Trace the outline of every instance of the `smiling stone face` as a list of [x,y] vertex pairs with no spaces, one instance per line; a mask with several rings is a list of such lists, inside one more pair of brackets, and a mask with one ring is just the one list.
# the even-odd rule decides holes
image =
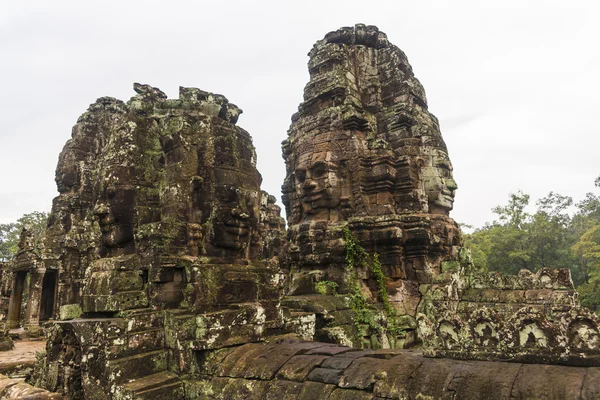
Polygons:
[[73,163],[64,162],[58,164],[55,175],[55,180],[57,187],[58,193],[67,193],[76,190],[80,179],[78,166]]
[[98,218],[98,222],[102,235],[103,248],[101,250],[101,256],[112,256],[129,253],[133,251],[134,243],[133,244],[134,236],[133,232],[135,203],[134,199],[135,195],[135,189],[131,186],[109,186],[104,190],[104,194],[98,201],[94,209],[94,215]]
[[[258,225],[259,189],[257,185],[247,184],[252,183],[252,179],[232,179],[232,171],[222,170],[216,170],[215,198],[218,205],[213,218],[213,235],[211,241],[213,245],[219,248],[243,252],[248,249],[253,233],[257,233]],[[246,180],[246,185],[235,185],[241,180]],[[242,173],[238,178],[244,178]]]
[[456,190],[458,187],[453,177],[453,169],[447,153],[439,149],[428,149],[429,156],[426,160],[422,171],[424,188],[427,195],[429,208],[429,212],[435,214],[443,214],[448,215],[452,209]]
[[304,154],[298,158],[298,163],[295,169],[294,176],[295,191],[301,203],[302,211],[304,220],[329,219],[329,210],[337,208],[340,203],[342,189],[338,175],[338,164],[333,161],[333,154],[329,151]]
[[203,253],[215,262],[223,262],[227,260],[253,259],[258,255],[260,245],[259,218],[261,177],[256,168],[256,153],[248,132],[226,121],[213,117],[203,130],[197,152],[198,176],[198,184],[193,193],[195,200],[192,213],[199,216],[198,221],[203,228],[204,246]]

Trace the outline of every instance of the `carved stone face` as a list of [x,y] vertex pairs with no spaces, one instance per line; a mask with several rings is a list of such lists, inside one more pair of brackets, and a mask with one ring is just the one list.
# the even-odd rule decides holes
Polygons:
[[423,175],[424,188],[427,195],[429,206],[429,212],[431,213],[448,215],[449,212],[453,207],[455,192],[458,187],[454,180],[452,172],[453,170],[452,165],[446,153],[439,149],[428,149],[429,156],[426,161],[422,171]]
[[69,165],[57,169],[55,176],[55,180],[57,187],[58,193],[66,193],[71,191],[75,187],[78,182],[78,170],[76,165]]
[[215,172],[215,206],[212,217],[213,229],[213,234],[210,241],[216,247],[229,250],[240,251],[249,247],[253,233],[258,232],[259,192],[258,182],[252,177],[240,172],[217,168]]
[[112,253],[111,250],[121,248],[126,249],[133,248],[133,241],[134,237],[133,232],[134,198],[135,195],[134,188],[130,186],[108,186],[105,190],[104,196],[97,202],[94,209],[94,213],[98,220],[102,234],[102,242],[108,253]]
[[341,183],[338,174],[338,164],[332,161],[332,154],[329,152],[314,153],[304,154],[300,156],[294,173],[295,185],[295,189],[303,211],[304,219],[328,219],[330,209],[334,209],[339,206],[342,192]]
[[72,140],[67,143],[67,144],[59,157],[59,161],[55,173],[55,180],[58,192],[62,194],[71,192],[77,189],[80,183],[80,172],[76,155],[79,151],[75,146]]

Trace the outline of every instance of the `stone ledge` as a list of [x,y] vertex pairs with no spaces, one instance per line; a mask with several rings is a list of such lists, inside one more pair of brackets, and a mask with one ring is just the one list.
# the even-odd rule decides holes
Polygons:
[[[425,358],[419,351],[401,350],[387,350],[381,354],[338,346],[340,353],[333,351],[336,346],[322,343],[285,340],[266,344],[248,344],[228,350],[220,368],[215,369],[202,380],[191,380],[186,382],[186,392],[190,399],[221,399],[238,398],[243,393],[245,399],[283,398],[288,399],[398,399],[435,398],[478,398],[495,399],[518,398],[570,398],[595,399],[600,397],[600,367],[573,367],[550,365],[535,365],[504,362],[471,361]],[[319,357],[307,353],[320,353]]]

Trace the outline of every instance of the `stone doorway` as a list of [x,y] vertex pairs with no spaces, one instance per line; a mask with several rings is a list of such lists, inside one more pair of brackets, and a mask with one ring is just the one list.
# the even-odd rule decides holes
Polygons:
[[45,321],[54,318],[54,311],[57,287],[58,275],[58,270],[46,270],[43,280],[42,285],[42,289],[40,311],[40,321]]

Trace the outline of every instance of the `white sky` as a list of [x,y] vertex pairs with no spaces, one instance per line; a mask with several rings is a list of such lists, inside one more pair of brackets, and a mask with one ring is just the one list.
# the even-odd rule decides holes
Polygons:
[[53,178],[58,155],[79,115],[98,97],[111,96],[126,100],[133,96],[132,82],[150,83],[176,98],[180,84],[220,93],[244,110],[238,124],[251,132],[258,154],[258,167],[263,176],[263,189],[278,196],[285,172],[280,147],[308,80],[307,54],[314,42],[332,30],[360,22],[379,26],[393,43],[405,51],[416,74],[427,90],[430,109],[438,118],[449,149],[459,187],[452,216],[458,221],[479,226],[493,218],[490,208],[506,202],[509,192],[522,189],[535,199],[553,191],[579,199],[593,189],[594,178],[600,174],[600,138],[597,120],[600,107],[599,1],[506,0],[500,1],[363,1],[346,0],[334,1],[162,1],[0,0],[0,223],[9,222],[32,210],[49,211],[56,190]]

